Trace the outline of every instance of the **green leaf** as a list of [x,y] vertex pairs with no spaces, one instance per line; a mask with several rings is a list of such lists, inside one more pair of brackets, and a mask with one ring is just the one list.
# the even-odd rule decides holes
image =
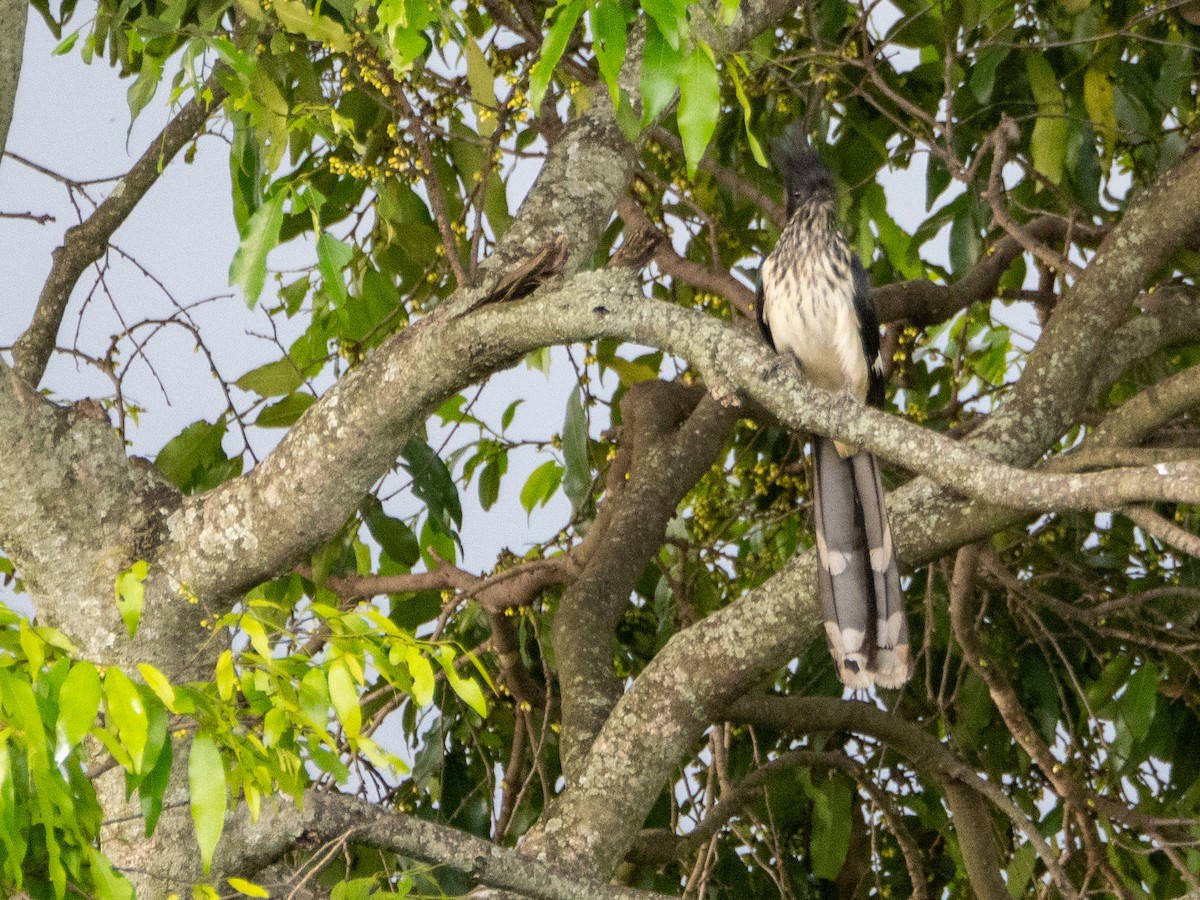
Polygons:
[[336,238],[327,232],[322,232],[317,241],[318,268],[321,273],[325,292],[336,307],[342,305],[348,297],[343,272],[348,266],[353,256],[353,246]]
[[584,8],[584,0],[572,0],[567,5],[555,7],[555,21],[544,37],[539,58],[530,71],[530,82],[529,97],[533,112],[537,114],[555,68],[559,62]]
[[250,217],[241,236],[241,242],[232,262],[229,276],[231,285],[242,287],[247,305],[253,307],[260,296],[265,280],[267,254],[278,244],[283,218],[284,191],[279,191],[269,197]]
[[813,876],[834,881],[844,865],[851,837],[852,791],[845,779],[834,776],[820,785],[815,785],[811,795],[813,802],[813,821],[810,845]]
[[1004,46],[990,46],[983,49],[978,53],[975,65],[970,69],[969,86],[972,93],[980,104],[986,104],[990,102],[998,68],[1011,52],[1011,48]]
[[659,370],[641,362],[630,361],[615,355],[603,365],[616,373],[622,384],[629,386],[641,381],[658,379],[659,375]]
[[131,116],[131,121],[136,120],[140,113],[148,104],[154,95],[162,75],[162,61],[148,54],[142,57],[142,66],[135,81],[131,84],[127,92],[127,100]]
[[330,697],[336,714],[348,738],[353,740],[360,735],[362,722],[362,712],[354,679],[349,670],[344,659],[338,658],[330,666],[328,676],[328,685]]
[[285,357],[268,363],[246,372],[233,383],[243,391],[255,393],[263,397],[280,396],[293,392],[303,383],[304,375],[298,366],[290,359]]
[[411,691],[413,697],[422,708],[432,702],[435,681],[431,664],[417,646],[410,645],[406,648],[405,655],[406,663],[413,681]]
[[170,782],[173,758],[173,750],[171,742],[165,735],[151,771],[143,777],[137,787],[142,812],[145,822],[145,835],[150,836],[153,832],[161,813],[166,790]]
[[52,55],[57,56],[64,55],[70,52],[76,43],[80,34],[79,29],[70,34],[57,45],[52,52]]
[[485,117],[480,114],[482,110],[496,111],[499,105],[495,91],[495,76],[474,38],[468,35],[463,42],[463,49],[466,60],[467,78],[476,112],[478,133],[484,137],[491,137],[498,125],[496,115]]
[[104,692],[106,703],[106,716],[115,726],[118,738],[128,754],[135,773],[141,772],[145,753],[149,728],[149,718],[141,696],[135,684],[116,667],[109,667],[104,676]]
[[264,407],[254,421],[257,426],[266,428],[275,427],[288,427],[295,423],[316,400],[311,394],[297,392],[288,395],[276,403]]
[[667,41],[657,26],[652,21],[647,24],[641,76],[641,92],[643,104],[642,122],[646,124],[658,117],[671,101],[679,85],[684,56],[682,48]]
[[736,65],[727,66],[727,70],[733,79],[736,95],[743,113],[745,131],[752,154],[756,162],[763,168],[769,168],[769,164],[758,140],[753,131],[751,121],[751,107],[738,73],[739,66],[744,67],[744,63],[738,54],[735,58]]
[[370,533],[394,562],[406,567],[414,566],[420,557],[418,539],[409,526],[400,520],[387,516],[378,500],[370,498],[364,514],[364,519]]
[[545,506],[554,495],[562,481],[563,469],[555,460],[548,460],[535,469],[530,475],[520,493],[520,501],[527,514],[531,514],[535,506]]
[[463,677],[458,671],[455,665],[455,655],[448,647],[442,646],[436,651],[436,657],[446,676],[447,681],[456,695],[480,716],[486,718],[487,714],[487,702],[481,687],[474,679]]
[[501,418],[501,432],[506,431],[513,421],[516,412],[519,406],[525,401],[522,397],[510,403],[503,412]]
[[1146,663],[1134,672],[1126,684],[1125,690],[1116,701],[1116,706],[1119,713],[1118,728],[1126,727],[1134,742],[1139,742],[1145,739],[1148,733],[1156,711],[1157,687],[1160,677],[1157,667],[1152,663]]
[[680,99],[677,117],[679,131],[683,142],[689,177],[694,177],[698,163],[704,154],[713,135],[720,110],[719,80],[714,59],[708,46],[697,40],[697,45],[684,63],[680,81]]
[[[673,2],[673,0],[642,0],[641,4],[661,36],[672,49],[681,52],[686,45],[688,30],[687,23],[686,4]],[[646,31],[649,35],[649,26]]]
[[135,635],[139,624],[144,602],[144,583],[148,574],[148,563],[143,560],[136,560],[131,567],[118,573],[114,586],[115,599],[122,619],[131,637]]
[[610,95],[615,103],[619,96],[618,76],[625,58],[627,41],[627,12],[622,0],[600,0],[591,11],[591,22],[594,39],[593,45],[602,78],[609,89]]
[[111,864],[103,854],[95,848],[90,846],[86,848],[90,871],[98,889],[97,895],[108,900],[134,900],[135,894],[133,886],[121,874],[114,870]]
[[412,476],[414,494],[427,504],[431,515],[442,521],[447,517],[460,527],[462,522],[462,512],[458,491],[452,476],[445,464],[431,447],[419,438],[413,436],[405,446],[401,454],[406,468]]
[[59,715],[56,727],[59,738],[69,747],[75,747],[89,731],[95,722],[101,702],[101,683],[96,667],[88,661],[78,661],[73,664],[60,689]]
[[587,421],[581,402],[578,386],[568,398],[562,436],[562,442],[565,466],[563,478],[563,488],[575,511],[580,510],[589,497],[592,483],[591,471],[587,451]]
[[479,494],[481,506],[484,511],[490,510],[498,500],[501,479],[507,470],[508,462],[507,452],[500,452],[492,457],[484,467],[480,475],[479,486]]
[[190,807],[197,842],[199,846],[204,873],[209,874],[214,851],[222,833],[227,806],[226,776],[220,753],[212,737],[205,731],[199,731],[193,740],[188,762],[188,771],[190,798]]
[[378,879],[373,877],[366,877],[340,882],[333,887],[330,896],[330,900],[368,900],[371,896],[378,883]]

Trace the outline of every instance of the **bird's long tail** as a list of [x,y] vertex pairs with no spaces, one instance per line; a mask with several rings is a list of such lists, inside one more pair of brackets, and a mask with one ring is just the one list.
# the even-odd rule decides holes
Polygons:
[[815,530],[819,559],[818,585],[825,616],[825,628],[841,681],[852,688],[864,688],[874,684],[889,688],[902,686],[912,674],[908,627],[877,461],[866,451],[843,457],[832,440],[818,435],[814,441],[814,490]]

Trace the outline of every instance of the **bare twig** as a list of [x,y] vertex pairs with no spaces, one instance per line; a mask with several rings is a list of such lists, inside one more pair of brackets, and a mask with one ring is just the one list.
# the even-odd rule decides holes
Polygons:
[[121,181],[87,219],[67,231],[62,245],[54,251],[51,271],[43,287],[32,322],[13,347],[14,371],[31,386],[40,382],[55,345],[58,332],[71,293],[83,271],[102,256],[112,235],[156,182],[166,166],[183,147],[194,138],[210,114],[226,95],[215,74],[207,79],[194,96],[166,126]]

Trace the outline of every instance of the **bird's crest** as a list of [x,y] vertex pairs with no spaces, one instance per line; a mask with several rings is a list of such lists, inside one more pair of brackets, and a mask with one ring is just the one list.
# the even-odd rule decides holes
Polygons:
[[798,126],[793,125],[771,145],[773,161],[784,182],[786,214],[789,218],[798,207],[812,200],[832,202],[836,197],[836,183],[831,173]]

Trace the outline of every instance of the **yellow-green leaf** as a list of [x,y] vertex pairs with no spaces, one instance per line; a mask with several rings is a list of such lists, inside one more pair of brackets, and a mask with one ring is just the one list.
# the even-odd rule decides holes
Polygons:
[[424,707],[433,700],[434,676],[431,664],[417,646],[409,645],[406,649],[406,661],[413,682],[412,689],[412,694],[420,706]]
[[274,0],[272,6],[281,23],[287,30],[301,34],[308,38],[328,45],[332,50],[342,53],[350,52],[350,39],[340,24],[326,17],[310,11],[301,0]]
[[147,685],[171,712],[179,712],[175,707],[176,697],[174,689],[165,675],[155,667],[147,663],[139,663],[137,667]]
[[134,772],[141,773],[149,728],[149,718],[136,686],[119,668],[111,667],[106,670],[104,681],[104,692],[107,716],[115,726],[118,738],[128,753]]
[[45,661],[45,645],[41,638],[29,627],[28,620],[21,619],[19,625],[19,641],[21,648],[27,659],[31,682],[36,684],[39,673]]
[[[499,105],[495,92],[495,77],[485,57],[473,37],[467,35],[463,47],[467,69],[467,78],[476,112],[478,132],[482,137],[491,137],[497,126],[497,118],[494,114]],[[486,108],[491,114],[483,112]]]
[[270,898],[270,892],[261,886],[253,883],[241,878],[231,877],[227,879],[230,886],[244,896],[259,898]]
[[452,689],[466,704],[482,717],[487,717],[487,706],[486,699],[480,686],[475,680],[461,676],[455,666],[455,655],[451,649],[443,646],[436,651],[436,657],[443,670]]
[[344,659],[339,658],[330,665],[328,677],[328,686],[331,700],[338,718],[348,738],[354,739],[358,737],[361,731],[362,718],[356,686]]
[[122,619],[131,637],[136,633],[144,603],[144,583],[148,574],[148,562],[139,559],[129,568],[119,573],[116,578],[114,588],[115,599]]
[[232,652],[225,649],[220,655],[216,664],[215,675],[219,694],[222,700],[228,701],[232,697],[237,681],[237,676],[232,660]]
[[99,709],[101,698],[101,686],[98,673],[92,662],[78,661],[73,664],[60,690],[59,716],[56,725],[57,732],[66,745],[74,747],[93,726]]
[[190,808],[205,875],[209,872],[214,851],[222,832],[227,805],[226,776],[219,751],[212,737],[205,730],[197,733],[192,743],[188,764],[188,773],[190,797]]
[[1089,116],[1097,132],[1107,139],[1111,139],[1117,132],[1117,122],[1114,105],[1114,90],[1109,74],[1091,66],[1084,74],[1084,101]]
[[256,619],[249,615],[243,615],[240,623],[242,628],[246,633],[255,652],[265,660],[269,660],[271,656],[271,647],[262,624]]

